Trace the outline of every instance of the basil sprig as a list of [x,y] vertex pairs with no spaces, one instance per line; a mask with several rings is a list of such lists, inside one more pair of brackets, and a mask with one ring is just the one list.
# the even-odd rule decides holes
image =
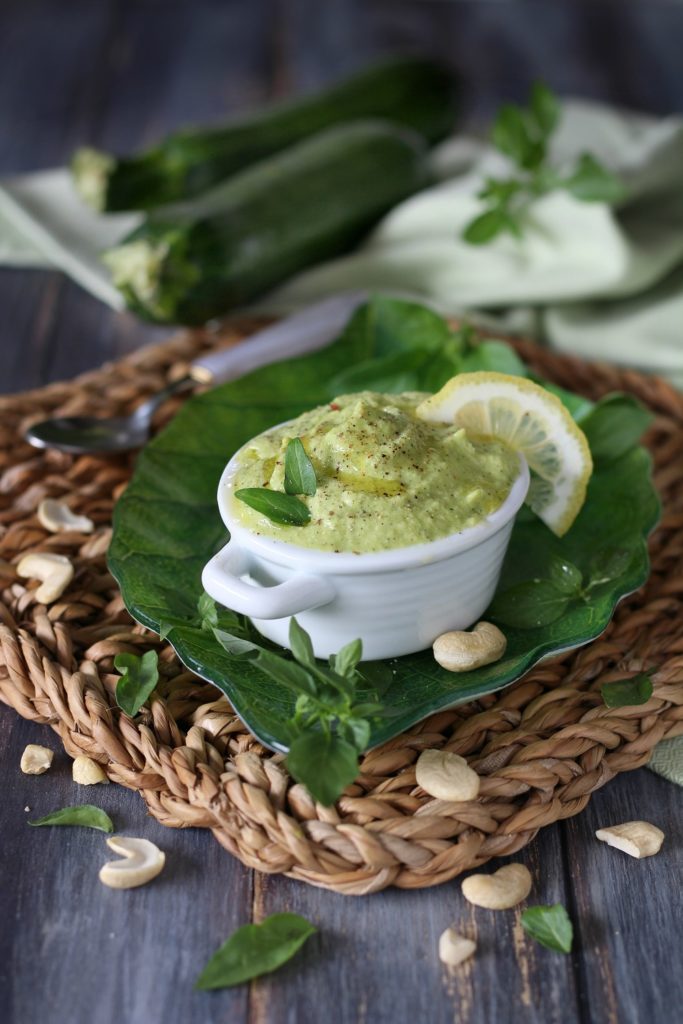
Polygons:
[[315,470],[305,450],[300,438],[296,437],[289,440],[285,453],[284,480],[285,492],[290,495],[302,494],[311,496],[316,493],[317,485]]
[[619,179],[588,153],[581,154],[573,167],[565,173],[551,166],[548,160],[550,140],[560,120],[561,108],[559,101],[547,86],[540,82],[533,85],[528,108],[509,103],[502,106],[495,119],[492,132],[493,145],[515,165],[515,174],[507,178],[488,178],[478,195],[485,209],[465,227],[462,238],[474,245],[485,244],[504,232],[519,238],[523,235],[524,217],[533,201],[552,191],[563,189],[581,201],[615,203],[623,197],[624,189]]
[[305,504],[295,497],[265,488],[252,488],[238,489],[235,493],[235,497],[274,522],[284,525],[304,525],[310,521],[310,513]]
[[271,915],[259,924],[249,924],[237,929],[211,958],[200,975],[195,985],[197,989],[214,989],[234,986],[266,973],[272,972],[288,961],[317,929],[306,919],[294,913],[284,912]]
[[114,830],[113,822],[105,812],[96,806],[88,804],[81,805],[69,806],[56,810],[38,819],[27,823],[32,826],[81,826],[95,829],[111,834]]
[[521,915],[521,923],[524,929],[537,941],[542,945],[557,952],[567,953],[571,952],[573,937],[573,926],[565,908],[560,904],[550,906],[542,905],[527,908]]
[[114,659],[114,667],[121,673],[121,677],[116,686],[116,702],[121,709],[131,717],[137,714],[156,686],[159,680],[158,665],[158,653],[154,650],[149,650],[141,656],[126,652],[117,654]]
[[653,686],[650,676],[645,673],[640,673],[630,678],[611,682],[603,684],[600,690],[603,702],[607,708],[614,708],[635,706],[647,703],[653,692]]
[[361,664],[362,646],[361,640],[354,640],[330,657],[327,665],[315,659],[310,637],[292,617],[289,638],[293,658],[285,657],[275,651],[264,647],[246,632],[237,635],[218,628],[213,631],[217,640],[231,656],[251,661],[254,666],[296,695],[295,712],[286,723],[290,745],[286,764],[293,777],[307,787],[314,798],[324,805],[331,805],[358,774],[358,758],[369,742],[373,722],[384,713],[379,697],[393,678],[391,670],[381,662]]

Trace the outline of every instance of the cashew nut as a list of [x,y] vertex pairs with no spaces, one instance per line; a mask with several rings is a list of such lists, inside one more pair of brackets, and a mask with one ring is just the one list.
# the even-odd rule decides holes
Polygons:
[[471,875],[462,882],[462,893],[469,902],[477,906],[493,910],[509,909],[519,904],[528,896],[532,886],[532,877],[527,867],[518,863],[512,863],[504,866],[491,875]]
[[50,604],[63,594],[73,577],[74,569],[69,559],[61,555],[41,552],[27,554],[21,559],[16,568],[17,574],[25,578],[33,578],[42,581],[42,585],[35,591],[35,598],[39,603]]
[[476,943],[472,940],[464,937],[460,935],[450,926],[441,935],[439,939],[439,958],[445,964],[451,966],[457,966],[475,953]]
[[46,530],[54,533],[71,530],[90,534],[94,529],[94,522],[88,517],[75,514],[64,503],[48,498],[40,502],[37,511],[37,516],[40,523]]
[[73,781],[81,785],[91,785],[101,783],[108,784],[109,780],[102,768],[96,761],[85,755],[79,755],[74,760],[72,766],[72,775]]
[[416,764],[416,780],[419,786],[432,796],[438,799],[457,802],[477,799],[480,787],[480,779],[477,773],[469,767],[465,759],[454,753],[435,749],[421,752]]
[[100,882],[109,887],[119,889],[126,889],[141,886],[150,881],[160,873],[165,863],[165,855],[154,843],[145,839],[116,836],[107,839],[107,845],[123,858],[105,863],[99,873]]
[[55,753],[51,749],[38,745],[30,744],[25,747],[20,762],[20,768],[23,773],[31,775],[39,775],[45,773],[50,767]]
[[472,631],[454,631],[443,634],[434,640],[433,649],[434,657],[441,666],[449,671],[460,672],[471,670],[498,661],[504,654],[507,643],[506,637],[494,624],[482,621],[478,623]]
[[643,821],[631,821],[619,825],[598,829],[595,834],[597,839],[631,856],[639,859],[654,855],[659,852],[665,837],[663,831],[649,822]]

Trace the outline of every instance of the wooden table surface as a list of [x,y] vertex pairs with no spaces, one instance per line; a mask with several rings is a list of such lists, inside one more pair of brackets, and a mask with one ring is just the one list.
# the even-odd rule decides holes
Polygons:
[[[596,794],[585,813],[544,830],[520,856],[535,876],[533,903],[565,903],[575,925],[574,953],[568,957],[543,949],[524,935],[516,912],[475,911],[462,899],[458,880],[436,889],[413,892],[388,891],[364,898],[340,897],[281,877],[256,875],[234,860],[203,830],[167,830],[150,818],[136,794],[112,785],[87,793],[113,816],[118,831],[150,837],[167,852],[167,869],[154,884],[133,892],[115,892],[102,887],[96,876],[105,855],[103,836],[86,830],[30,829],[25,820],[84,798],[71,781],[70,762],[52,732],[0,709],[0,757],[7,784],[0,807],[0,1016],[10,1024],[204,1024],[210,1022],[245,1024],[461,1022],[465,1024],[674,1022],[681,1019],[681,790],[644,769],[620,777]],[[168,0],[68,0],[4,0],[0,14],[0,174],[58,165],[84,140],[120,151],[146,143],[180,123],[214,119],[278,94],[304,89],[349,70],[377,52],[415,47],[452,57],[469,72],[468,111],[487,111],[501,89],[519,93],[539,70],[557,88],[576,89],[585,80],[594,93],[663,110],[676,99],[661,84],[683,22],[679,5],[668,5],[657,22],[643,3],[630,5],[632,21],[620,20],[622,54],[659,34],[651,64],[625,76],[621,62],[582,71],[574,56],[554,65],[546,45],[532,49],[535,64],[514,62],[518,14],[538,16],[539,32],[565,31],[572,6],[583,9],[572,18],[612,39],[604,5],[509,3],[490,4],[394,2],[198,0],[193,4]],[[3,269],[0,273],[0,389],[11,392],[75,374],[165,334],[124,315],[114,315],[59,274]],[[193,991],[194,980],[210,955],[237,926],[287,908],[314,921],[320,931],[285,969],[252,984],[211,994]],[[642,817],[657,823],[668,836],[661,854],[641,863],[595,841],[596,827]],[[475,959],[450,974],[440,967],[436,952],[439,932],[452,922],[479,942]],[[44,743],[56,751],[52,770],[40,778],[19,773],[20,754],[28,742]],[[499,59],[479,68],[470,49],[499,32]]]

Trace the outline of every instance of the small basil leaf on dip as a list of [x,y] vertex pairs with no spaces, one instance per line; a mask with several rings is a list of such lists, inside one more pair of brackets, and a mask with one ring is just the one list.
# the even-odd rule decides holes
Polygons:
[[301,439],[297,437],[290,440],[286,448],[284,470],[284,488],[286,493],[290,495],[304,494],[311,496],[316,493],[317,484],[315,470],[309,458],[306,453]]
[[269,916],[261,924],[249,924],[237,929],[209,961],[194,985],[196,989],[216,989],[237,985],[263,974],[272,972],[288,961],[317,929],[306,919],[294,913],[284,912]]
[[537,941],[542,945],[557,952],[567,953],[571,951],[573,936],[573,926],[565,908],[560,904],[550,906],[542,905],[527,908],[521,915],[521,923],[524,929]]
[[646,703],[652,695],[653,687],[650,677],[645,673],[641,673],[629,679],[619,680],[603,684],[600,690],[604,705],[609,708],[636,706]]
[[235,498],[243,502],[272,521],[284,525],[304,525],[310,521],[310,512],[303,502],[294,496],[273,491],[267,488],[243,488],[234,492]]
[[140,656],[126,652],[116,655],[114,662],[114,666],[122,675],[116,686],[116,702],[121,709],[131,717],[137,714],[156,686],[159,678],[158,667],[158,656],[156,650],[151,650]]
[[105,812],[96,806],[88,804],[65,807],[52,812],[39,819],[27,823],[32,826],[45,826],[49,825],[62,826],[79,826],[92,828],[111,834],[114,830],[113,822]]

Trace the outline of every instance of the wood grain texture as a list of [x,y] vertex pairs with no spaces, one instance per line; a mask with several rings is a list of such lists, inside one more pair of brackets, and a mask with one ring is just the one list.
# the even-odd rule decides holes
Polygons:
[[[644,770],[619,778],[595,796],[583,815],[544,831],[522,856],[536,879],[530,902],[564,902],[575,920],[575,950],[568,958],[543,949],[522,933],[518,912],[497,914],[472,908],[461,898],[459,881],[421,892],[389,891],[361,899],[344,898],[279,877],[253,876],[202,831],[164,829],[147,816],[136,794],[110,786],[84,790],[71,782],[69,762],[54,734],[1,709],[0,756],[7,785],[0,809],[0,999],[7,1024],[214,1024],[458,1022],[462,1024],[633,1024],[675,1021],[683,1004],[680,949],[681,791]],[[485,4],[452,0],[228,0],[69,0],[5,0],[0,9],[0,175],[59,164],[83,141],[127,152],[184,123],[215,120],[273,96],[314,88],[383,52],[427,51],[445,58],[465,74],[463,108],[468,121],[483,121],[503,98],[521,98],[539,75],[558,89],[662,112],[683,108],[679,60],[683,8],[678,4],[511,0]],[[131,350],[162,333],[125,315],[115,316],[54,272],[0,271],[0,389],[19,390],[71,375]],[[192,983],[210,955],[239,924],[285,908],[303,913],[320,931],[281,972],[234,991],[194,993]],[[150,887],[122,894],[102,888],[96,873],[108,854],[102,834],[78,829],[29,829],[25,819],[80,800],[98,803],[110,812],[118,830],[151,838],[167,852],[167,869]],[[594,840],[594,828],[636,817],[650,818],[668,835],[660,856],[636,862]],[[452,923],[479,942],[476,957],[458,970],[443,970],[435,954],[440,930]],[[42,742],[58,751],[51,772],[37,779],[21,775],[17,765],[26,742]]]

